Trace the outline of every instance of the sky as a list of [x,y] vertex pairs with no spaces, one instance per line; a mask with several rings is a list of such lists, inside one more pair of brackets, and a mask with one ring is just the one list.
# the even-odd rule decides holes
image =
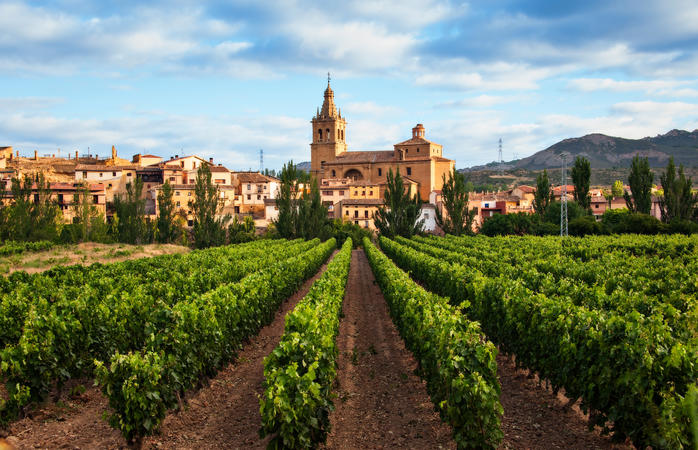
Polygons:
[[503,139],[503,160],[526,157],[563,139],[597,132],[630,138],[660,135],[674,128],[693,130],[698,128],[698,10],[694,0],[632,1],[508,1],[456,2],[429,0],[322,1],[109,1],[59,0],[40,2],[0,0],[0,146],[11,145],[23,155],[90,153],[108,157],[114,144],[122,158],[146,152],[166,157],[194,153],[238,170],[259,169],[259,150],[263,148],[265,168],[280,168],[285,161],[310,161],[311,119],[322,102],[329,71],[336,102],[346,119],[349,150],[385,150],[410,137],[413,125],[424,123],[427,138],[444,146],[444,156],[455,159],[458,169],[497,160],[497,141]]

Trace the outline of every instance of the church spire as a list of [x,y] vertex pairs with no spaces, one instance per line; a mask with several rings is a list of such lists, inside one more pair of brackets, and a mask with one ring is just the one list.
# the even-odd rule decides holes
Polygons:
[[334,94],[331,88],[330,83],[330,74],[328,71],[328,84],[327,88],[324,93],[324,100],[321,112],[321,117],[326,118],[333,118],[337,117],[337,111],[336,107],[334,103]]

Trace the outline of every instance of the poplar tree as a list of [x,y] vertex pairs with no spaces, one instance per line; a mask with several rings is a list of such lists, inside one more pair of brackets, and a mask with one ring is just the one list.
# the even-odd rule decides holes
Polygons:
[[298,195],[299,185],[298,181],[299,175],[298,171],[292,160],[283,166],[280,176],[281,183],[279,189],[276,199],[276,203],[278,210],[278,218],[274,220],[274,224],[280,236],[287,239],[296,237],[296,233],[298,221]]
[[173,199],[173,189],[168,180],[166,180],[159,192],[157,196],[158,205],[157,238],[158,242],[163,243],[169,243],[174,242],[180,236],[181,232],[177,222],[178,219]]
[[692,218],[694,214],[694,210],[698,199],[692,192],[692,181],[685,177],[683,165],[680,165],[677,178],[676,169],[673,157],[671,157],[664,173],[660,175],[660,180],[664,193],[659,199],[662,221],[667,222],[674,220],[688,220]]
[[653,175],[650,169],[648,158],[642,158],[635,156],[632,161],[631,165],[631,169],[628,182],[631,192],[631,194],[625,191],[624,196],[628,210],[635,213],[649,214],[651,209],[651,191],[653,180]]
[[385,193],[385,206],[379,207],[374,216],[374,222],[380,233],[388,237],[393,237],[398,236],[409,237],[422,231],[424,223],[424,219],[419,219],[421,211],[421,199],[418,192],[413,198],[410,198],[409,193],[405,188],[403,181],[398,168],[395,176],[390,168],[387,177],[387,185]]
[[586,210],[590,210],[591,205],[590,190],[590,179],[591,173],[590,162],[586,157],[578,156],[571,170],[571,175],[575,189],[574,190],[574,199],[580,207]]
[[449,174],[448,181],[444,173],[442,177],[443,184],[442,191],[443,204],[448,216],[444,217],[440,208],[436,208],[436,221],[439,226],[445,233],[459,236],[463,234],[471,234],[475,212],[468,209],[469,197],[469,192],[467,188],[464,175],[458,172],[454,168]]
[[142,196],[143,182],[141,178],[136,178],[135,182],[130,182],[126,184],[126,196],[117,195],[114,199],[114,207],[115,213],[118,219],[116,228],[117,232],[117,240],[124,243],[137,244],[146,243],[148,240],[145,217],[145,200]]
[[547,210],[553,198],[553,193],[551,188],[547,170],[542,171],[544,172],[538,174],[536,181],[536,188],[533,206],[536,213],[541,216],[545,216]]
[[226,224],[230,219],[230,215],[220,216],[221,203],[220,199],[218,186],[213,183],[210,169],[208,164],[202,164],[198,169],[195,183],[194,198],[190,203],[194,217],[193,231],[195,248],[203,248],[222,245],[225,243],[226,235]]

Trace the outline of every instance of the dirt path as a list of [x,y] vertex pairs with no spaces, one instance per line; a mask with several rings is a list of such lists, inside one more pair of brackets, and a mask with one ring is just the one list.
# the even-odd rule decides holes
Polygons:
[[568,399],[560,392],[555,397],[550,389],[538,385],[536,377],[529,378],[529,371],[517,370],[512,360],[500,354],[497,358],[498,372],[502,390],[500,399],[504,409],[502,424],[504,436],[500,449],[632,449],[630,445],[613,444],[609,438],[601,436],[598,431],[588,431],[587,418],[576,405],[567,408]]
[[407,350],[390,317],[386,302],[376,282],[363,250],[355,250],[353,254],[338,339],[338,397],[335,401],[336,410],[330,416],[332,431],[328,438],[327,448],[345,449],[366,448],[414,448],[418,449],[455,448],[449,427],[441,422],[426,391],[426,385],[413,373],[417,364],[411,353]]
[[[184,411],[168,415],[162,425],[160,434],[146,438],[142,448],[189,448],[193,449],[232,448],[264,448],[267,441],[260,441],[258,433],[261,423],[259,411],[259,396],[262,392],[263,370],[263,360],[278,343],[283,332],[285,315],[305,296],[313,282],[324,272],[326,264],[314,277],[303,284],[299,291],[282,304],[273,322],[267,326],[243,348],[235,361],[219,372],[209,385],[192,394]],[[67,448],[71,449],[126,448],[126,442],[119,432],[110,427],[101,417],[103,411],[107,409],[107,402],[97,387],[89,386],[85,393],[74,399],[64,398],[57,404],[51,404],[30,418],[26,418],[11,425],[9,440],[20,449],[39,448]]]

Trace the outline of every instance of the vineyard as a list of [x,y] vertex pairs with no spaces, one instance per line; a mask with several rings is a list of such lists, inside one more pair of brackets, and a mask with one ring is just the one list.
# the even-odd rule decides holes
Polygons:
[[[353,250],[350,238],[338,249],[335,241],[269,240],[115,263],[59,267],[32,276],[20,271],[0,280],[0,373],[4,386],[0,400],[0,422],[17,447],[120,447],[128,444],[150,448],[309,447],[441,446],[448,448],[545,448],[539,429],[510,431],[519,414],[543,416],[562,392],[570,405],[579,405],[582,412],[562,417],[544,433],[559,434],[560,445],[612,448],[611,440],[640,448],[692,448],[695,444],[698,366],[698,239],[684,236],[551,238],[423,237],[363,240],[363,249]],[[531,396],[540,398],[540,414],[508,408],[512,390],[525,382],[502,378],[502,353],[513,358],[518,369],[542,380]],[[570,428],[576,437],[560,432]]]

